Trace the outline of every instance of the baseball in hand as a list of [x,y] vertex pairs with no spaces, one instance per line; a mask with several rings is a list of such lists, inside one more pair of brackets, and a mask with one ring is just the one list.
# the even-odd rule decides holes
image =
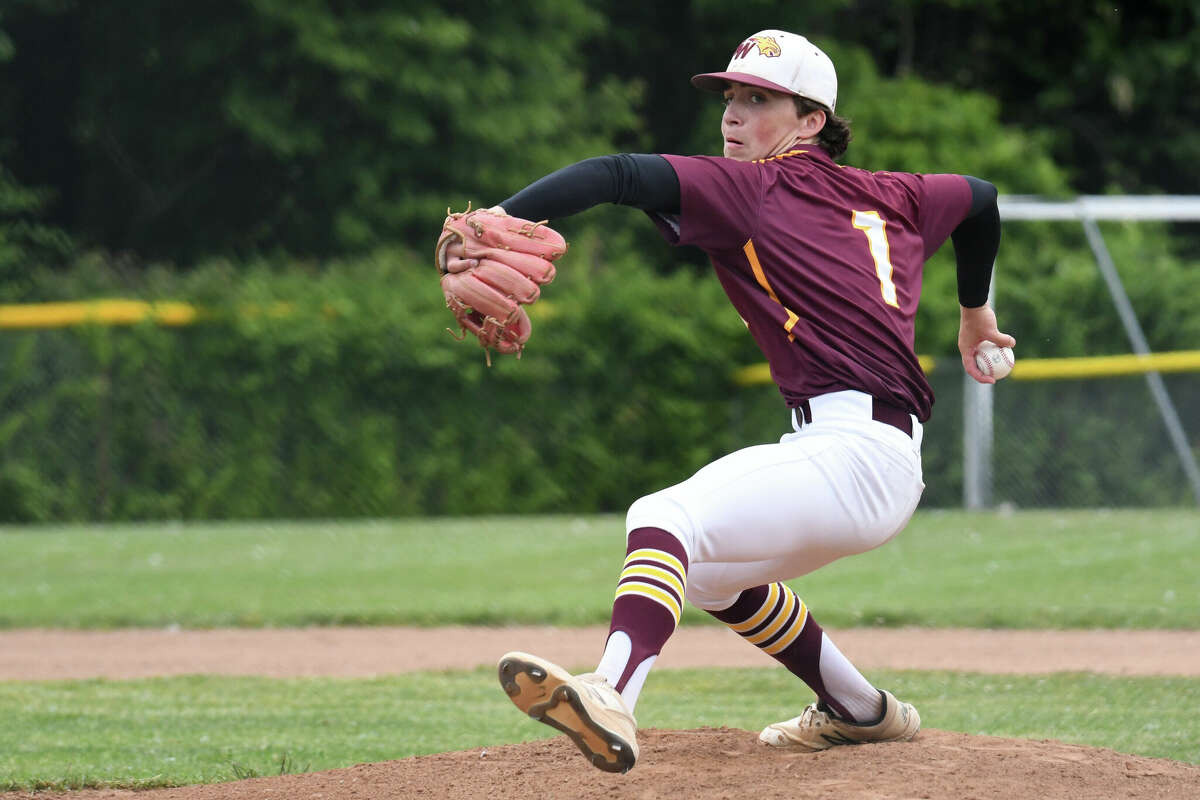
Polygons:
[[998,380],[1008,376],[1015,363],[1014,351],[1009,347],[1001,347],[990,341],[983,341],[978,345],[975,357],[976,365],[983,374]]

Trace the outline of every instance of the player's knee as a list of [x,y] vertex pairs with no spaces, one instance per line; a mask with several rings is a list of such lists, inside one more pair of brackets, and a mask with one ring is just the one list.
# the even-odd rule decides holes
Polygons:
[[688,602],[701,610],[712,612],[725,610],[736,602],[740,594],[740,590],[736,590],[731,593],[727,586],[709,586],[705,584],[704,576],[690,574],[688,583],[685,589],[685,595]]
[[694,550],[693,546],[697,533],[694,522],[683,505],[671,497],[668,490],[664,490],[642,497],[633,503],[628,510],[626,520],[626,533],[641,528],[656,528],[666,531],[679,539],[690,558]]

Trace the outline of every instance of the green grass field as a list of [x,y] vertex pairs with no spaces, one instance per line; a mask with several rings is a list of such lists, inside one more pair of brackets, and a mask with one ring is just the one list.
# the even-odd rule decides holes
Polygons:
[[[538,517],[408,521],[0,528],[0,627],[259,626],[354,623],[595,623],[605,621],[624,548],[619,517]],[[0,789],[162,786],[312,770],[539,738],[552,732],[515,714],[489,670],[416,674],[369,680],[194,677],[128,681],[0,681]],[[892,544],[793,582],[823,624],[900,624],[1028,627],[1200,628],[1200,513],[1184,510],[987,514],[923,513]],[[993,735],[1056,739],[1200,763],[1200,678],[1125,678],[1093,675],[997,676],[936,672],[876,672],[868,676],[918,704],[928,727]],[[752,729],[790,714],[812,698],[807,689],[781,670],[710,670],[653,673],[637,714],[645,727],[674,728],[721,725]],[[707,622],[707,615],[690,613],[688,623]]]
[[[498,688],[492,669],[467,672],[427,673],[377,679],[289,679],[193,677],[114,682],[106,681],[0,683],[0,790],[23,788],[143,787],[224,781],[242,777],[313,771],[423,754],[550,737],[554,731],[519,715]],[[870,677],[919,705],[926,727],[991,735],[1054,739],[1200,763],[1193,710],[1200,704],[1200,680],[1103,677],[1065,674],[1048,677],[991,676],[949,673],[879,672]],[[637,713],[642,727],[687,729],[702,725],[739,727],[753,731],[798,711],[812,694],[783,670],[678,670],[652,675]],[[780,698],[789,698],[794,705],[781,707]]]
[[[72,788],[116,781],[131,786],[228,780],[243,776],[315,770],[487,743],[481,731],[495,723],[493,736],[516,737],[521,717],[503,719],[492,685],[481,673],[462,672],[367,680],[194,677],[125,681],[86,681],[0,684],[0,714],[18,723],[0,732],[0,774],[19,785],[57,784]],[[484,725],[464,725],[455,730],[467,707],[481,707]]]
[[[510,517],[443,520],[0,528],[0,563],[6,566],[0,596],[0,627],[241,626],[293,626],[315,624],[606,623],[614,585],[623,557],[623,519],[616,517]],[[1188,629],[1200,627],[1200,512],[1184,511],[1036,512],[1001,515],[934,512],[919,514],[899,537],[876,551],[836,563],[792,583],[824,625],[902,625],[1038,628],[1075,627],[1147,627]],[[689,610],[689,623],[710,623],[709,616]]]

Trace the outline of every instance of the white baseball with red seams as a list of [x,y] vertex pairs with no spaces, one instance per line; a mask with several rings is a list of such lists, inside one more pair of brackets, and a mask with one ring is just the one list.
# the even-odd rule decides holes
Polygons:
[[978,345],[975,357],[976,364],[983,374],[998,380],[1008,376],[1015,363],[1015,357],[1013,351],[1010,347],[1001,347],[989,341],[984,341]]

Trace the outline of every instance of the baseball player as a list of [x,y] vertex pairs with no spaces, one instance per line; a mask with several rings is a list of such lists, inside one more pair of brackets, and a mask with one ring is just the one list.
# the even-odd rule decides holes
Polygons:
[[[512,651],[499,661],[499,681],[518,709],[568,735],[596,767],[624,773],[638,761],[634,707],[654,661],[679,621],[684,599],[709,612],[804,681],[817,696],[799,715],[764,727],[758,740],[773,748],[816,752],[836,745],[911,739],[921,727],[917,709],[869,682],[833,644],[801,599],[783,582],[886,543],[908,523],[924,488],[920,455],[922,425],[929,417],[934,396],[914,354],[914,323],[924,263],[949,237],[954,242],[961,313],[959,344],[965,370],[978,382],[990,383],[973,361],[980,342],[1014,346],[985,302],[1001,231],[994,186],[978,178],[947,174],[874,173],[836,164],[850,138],[849,122],[835,114],[838,81],[831,60],[804,36],[766,29],[740,43],[724,72],[695,75],[692,85],[724,95],[723,158],[623,154],[585,160],[544,177],[489,211],[530,220],[554,220],[608,201],[644,209],[670,244],[698,246],[708,253],[719,281],[765,355],[790,413],[790,428],[777,443],[749,447],[711,462],[686,481],[638,499],[627,512],[627,554],[617,584],[609,634],[596,672],[577,676],[536,655]],[[459,273],[480,263],[458,241],[438,250],[444,269]]]

